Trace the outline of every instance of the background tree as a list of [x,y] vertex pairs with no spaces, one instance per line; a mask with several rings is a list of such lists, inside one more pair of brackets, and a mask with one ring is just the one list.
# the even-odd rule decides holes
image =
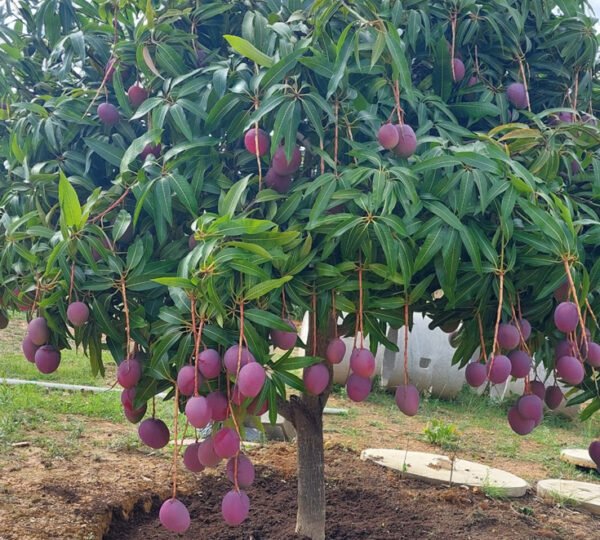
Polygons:
[[[22,3],[9,14],[3,11],[0,32],[1,153],[5,167],[0,181],[2,298],[5,309],[18,307],[35,316],[23,352],[45,372],[57,369],[60,351],[74,339],[88,353],[93,373],[104,373],[101,352],[105,344],[118,365],[127,417],[138,422],[157,393],[165,390],[197,428],[216,418],[210,445],[186,453],[189,468],[232,454],[232,489],[222,509],[228,523],[240,522],[248,511],[248,499],[240,493],[241,461],[235,459],[245,416],[267,406],[272,420],[278,411],[293,423],[298,433],[298,532],[313,538],[325,537],[322,414],[330,387],[331,362],[343,351],[326,349],[338,335],[355,335],[359,350],[368,335],[373,353],[379,343],[397,349],[386,337],[387,326],[409,328],[412,312],[427,312],[436,327],[457,328],[455,361],[465,365],[480,346],[483,378],[506,379],[503,349],[521,347],[526,356],[526,395],[537,390],[528,377],[532,355],[556,375],[556,360],[575,358],[559,375],[582,391],[571,403],[592,399],[584,418],[600,408],[595,369],[600,266],[597,256],[599,178],[596,69],[597,35],[579,0],[470,2],[295,0],[228,2],[46,0]],[[348,395],[363,400],[370,388],[371,357],[362,350],[354,360]],[[172,498],[163,507],[161,521],[176,531],[190,523],[186,508],[175,503],[176,480]],[[167,443],[166,426],[154,418],[142,422],[139,436],[154,447]],[[309,311],[310,339],[301,344],[286,321]],[[418,399],[406,382],[395,394],[401,410],[413,415]],[[508,416],[514,429],[526,432],[534,425],[521,402]],[[306,349],[306,357],[271,353],[272,342],[290,350],[294,344]],[[258,365],[242,384],[248,349]],[[564,315],[553,316],[557,301],[569,301]],[[567,349],[555,360],[555,347],[567,338]],[[526,317],[532,328],[530,337],[518,321]]]

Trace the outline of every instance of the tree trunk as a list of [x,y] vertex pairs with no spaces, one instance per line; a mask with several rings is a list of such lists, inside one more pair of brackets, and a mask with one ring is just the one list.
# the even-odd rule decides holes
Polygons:
[[295,426],[297,434],[298,462],[298,486],[297,501],[298,507],[297,514],[296,533],[306,536],[314,540],[325,540],[325,486],[322,409],[317,399],[314,399],[316,407],[310,407],[308,403],[303,403],[302,406],[295,407]]
[[[326,512],[324,464],[323,429],[323,410],[328,398],[333,378],[332,366],[324,360],[329,369],[330,377],[330,385],[321,395],[315,396],[304,394],[300,396],[292,395],[289,402],[281,402],[279,409],[281,414],[293,423],[297,433],[298,463],[298,488],[297,501],[298,509],[297,514],[296,533],[308,537],[312,540],[325,540],[325,516]],[[333,335],[333,322],[324,333],[317,331],[315,356],[324,358],[328,341]],[[309,347],[308,351],[312,352],[313,334],[313,314],[311,314],[311,327],[308,340]]]

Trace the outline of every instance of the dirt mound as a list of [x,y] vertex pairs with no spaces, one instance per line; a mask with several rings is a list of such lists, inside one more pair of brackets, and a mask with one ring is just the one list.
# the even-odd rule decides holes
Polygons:
[[[597,532],[600,521],[589,514],[574,512],[564,508],[551,508],[530,495],[514,501],[491,500],[482,493],[458,487],[436,487],[413,480],[405,479],[398,474],[371,463],[360,461],[356,454],[335,446],[326,451],[327,504],[327,538],[342,539],[362,539],[471,538],[475,539],[504,538],[592,538]],[[295,450],[292,446],[276,444],[256,450],[252,456],[256,466],[256,481],[248,491],[251,502],[249,518],[241,527],[229,527],[223,521],[220,512],[221,498],[232,486],[222,474],[199,475],[197,491],[180,497],[190,509],[192,524],[185,535],[170,534],[158,522],[159,497],[154,498],[150,514],[140,507],[135,509],[128,520],[118,517],[113,520],[109,531],[104,538],[108,540],[189,538],[274,540],[296,538],[294,531],[296,508]]]

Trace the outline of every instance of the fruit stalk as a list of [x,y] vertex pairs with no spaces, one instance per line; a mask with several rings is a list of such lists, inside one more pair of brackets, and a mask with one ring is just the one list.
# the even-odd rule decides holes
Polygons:
[[404,385],[408,387],[408,370],[407,366],[408,362],[408,334],[409,332],[408,327],[409,305],[408,297],[408,293],[406,291],[405,295],[404,312],[404,352],[403,359],[404,363],[403,367],[404,375]]
[[174,441],[173,464],[173,474],[172,499],[176,498],[177,485],[178,457],[178,429],[179,389],[177,383],[175,383],[174,412]]
[[90,219],[90,223],[93,223],[98,220],[111,211],[121,203],[130,191],[128,187],[119,198],[114,202],[105,210],[99,214]]
[[337,319],[337,314],[335,298],[335,291],[333,288],[331,292],[332,296],[332,314],[334,329],[334,336],[337,340],[338,336]]
[[572,276],[570,271],[570,267],[568,259],[564,258],[563,262],[565,270],[569,284],[570,291],[573,296],[573,300],[577,309],[578,316],[579,322],[581,326],[581,330],[584,344],[587,350],[588,343],[588,339],[585,330],[585,323],[583,319],[577,294]]
[[129,312],[126,292],[125,281],[122,276],[120,282],[124,308],[126,328],[126,355],[127,361],[129,360],[130,346],[130,327]]
[[359,287],[359,314],[360,336],[360,346],[362,350],[364,344],[363,315],[363,298],[362,275],[362,268],[361,255],[359,251],[359,265],[358,269]]
[[487,360],[487,355],[486,351],[484,334],[483,329],[481,315],[478,311],[477,315],[479,332],[480,337],[481,349],[479,359],[483,358]]

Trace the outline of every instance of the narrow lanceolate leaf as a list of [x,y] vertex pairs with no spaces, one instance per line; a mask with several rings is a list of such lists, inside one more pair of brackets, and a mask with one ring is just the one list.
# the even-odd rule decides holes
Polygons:
[[410,103],[414,100],[414,92],[412,86],[411,74],[403,48],[401,39],[396,28],[390,23],[388,23],[385,35],[385,39],[387,47],[392,57],[394,70],[397,74],[402,91]]
[[273,59],[263,53],[248,41],[240,37],[231,35],[224,35],[223,37],[227,40],[231,47],[240,54],[248,58],[258,64],[269,68],[274,65]]
[[184,205],[187,210],[194,216],[197,216],[198,212],[198,204],[193,192],[192,188],[188,181],[181,175],[176,173],[174,173],[169,175],[169,179],[172,191],[174,191],[180,203]]
[[280,60],[271,67],[264,76],[261,81],[261,86],[265,88],[278,83],[295,67],[300,57],[306,52],[307,48],[300,48]]
[[142,52],[143,58],[148,68],[153,74],[162,79],[163,79],[161,74],[156,67],[153,60],[149,50],[147,46],[144,46]]
[[293,276],[285,276],[278,279],[267,280],[254,286],[249,289],[245,295],[245,300],[253,300],[265,295],[273,290],[281,287],[285,283],[291,280]]
[[423,203],[426,208],[439,217],[445,222],[452,227],[460,231],[464,230],[464,226],[455,214],[451,212],[448,208],[441,203],[436,201],[432,201],[430,202],[425,202]]
[[67,179],[63,171],[60,171],[59,190],[59,203],[62,217],[63,217],[66,225],[70,227],[81,225],[82,212],[80,204],[75,190]]
[[250,176],[247,176],[240,180],[232,186],[219,205],[219,212],[221,216],[226,215],[233,217],[235,210],[241,199],[246,189]]
[[290,331],[290,326],[279,316],[264,310],[252,308],[254,309],[248,309],[244,311],[244,316],[248,318],[251,321],[263,327],[285,331]]
[[122,149],[106,142],[91,138],[85,138],[84,140],[87,146],[106,161],[112,165],[118,167],[120,166],[124,153]]

